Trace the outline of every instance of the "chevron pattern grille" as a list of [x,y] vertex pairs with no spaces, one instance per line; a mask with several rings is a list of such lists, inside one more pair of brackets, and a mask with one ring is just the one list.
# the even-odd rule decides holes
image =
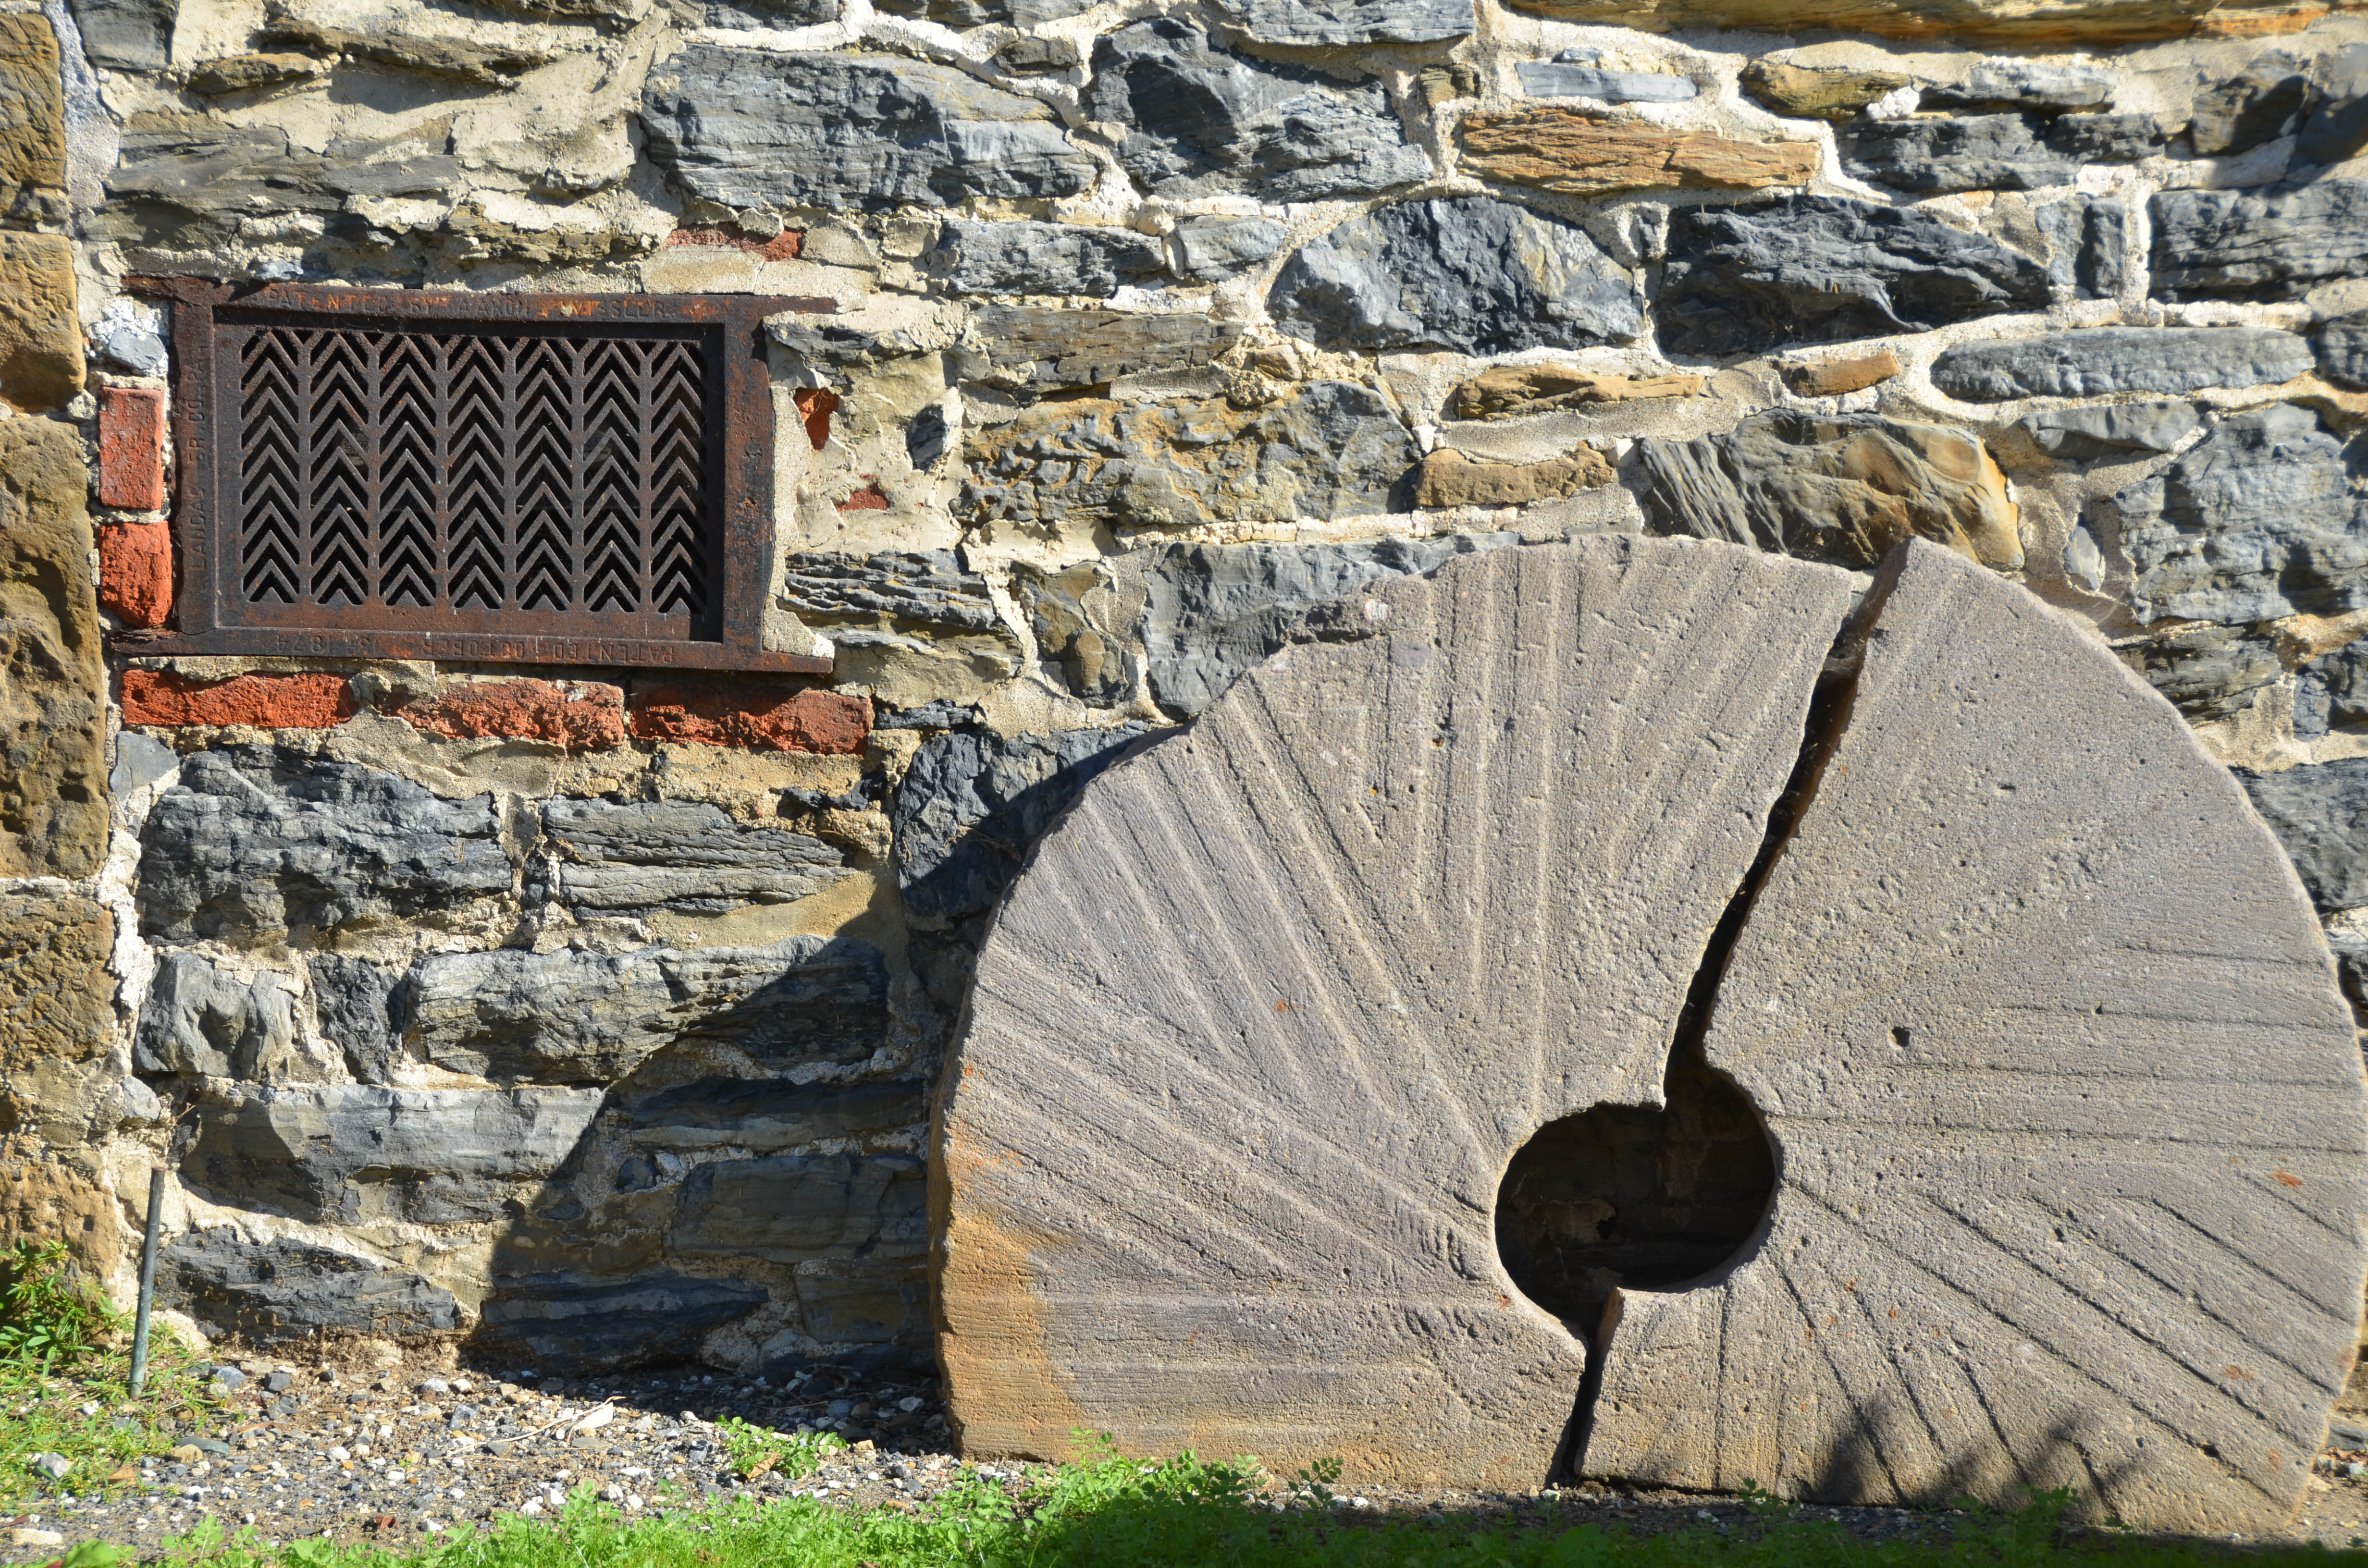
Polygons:
[[717,371],[701,334],[643,324],[606,328],[343,326],[281,322],[227,326],[223,344],[235,372],[235,441],[225,460],[223,606],[233,621],[319,624],[326,612],[342,627],[432,631],[437,623],[644,640],[713,637],[722,597],[719,514],[709,476],[720,470]]

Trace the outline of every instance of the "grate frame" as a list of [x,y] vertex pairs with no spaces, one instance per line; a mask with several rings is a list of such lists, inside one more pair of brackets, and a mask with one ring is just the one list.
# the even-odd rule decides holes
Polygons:
[[[830,674],[830,658],[765,650],[761,635],[770,572],[774,411],[761,335],[763,318],[783,311],[830,312],[830,300],[746,295],[576,295],[339,288],[301,284],[227,285],[195,278],[128,279],[131,290],[173,306],[176,475],[173,525],[180,561],[174,630],[120,634],[114,642],[124,653],[355,657]],[[514,504],[476,515],[502,517],[508,551],[490,568],[506,602],[488,608],[483,559],[465,596],[451,531],[441,533],[429,568],[435,603],[418,603],[421,576],[386,570],[381,552],[341,579],[349,598],[356,584],[385,590],[360,603],[326,603],[314,582],[299,585],[290,603],[250,597],[241,568],[244,414],[241,347],[261,333],[284,345],[321,331],[379,335],[375,364],[395,357],[384,344],[403,340],[432,346],[403,352],[415,371],[424,353],[442,369],[475,347],[475,358],[616,366],[635,357],[661,367],[677,392],[696,382],[700,402],[698,533],[706,568],[694,594],[680,566],[665,576],[669,608],[651,608],[659,545],[644,542],[636,577],[644,602],[629,608],[586,607],[595,582],[620,583],[612,547],[605,578],[591,554],[563,562],[570,606],[552,608],[555,554],[546,549],[533,608],[519,603],[529,571],[518,542],[525,533]],[[573,543],[580,551],[593,529],[590,473],[617,466],[578,446],[536,472],[568,489]],[[639,495],[648,516],[658,419],[678,430],[645,376],[638,381],[643,460]],[[442,420],[413,425],[448,462],[463,428],[446,396],[458,376],[436,382]],[[346,453],[368,467],[370,539],[391,510],[379,502],[387,449],[347,443]],[[524,449],[530,421],[518,398],[505,395],[497,409],[506,459]],[[591,430],[584,376],[539,383],[575,388],[573,435]],[[374,429],[395,429],[384,398],[356,417]],[[484,466],[510,472],[513,504],[527,489],[513,461]],[[687,519],[695,510],[680,502],[668,516]],[[549,423],[536,426],[549,460]],[[514,395],[523,370],[500,381]],[[447,501],[461,488],[454,480],[438,494]],[[324,426],[304,420],[302,440]]]

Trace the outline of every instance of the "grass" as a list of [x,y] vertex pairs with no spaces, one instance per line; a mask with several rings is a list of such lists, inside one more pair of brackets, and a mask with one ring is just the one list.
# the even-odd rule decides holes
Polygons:
[[[23,1242],[0,1254],[0,1500],[64,1490],[89,1496],[120,1491],[134,1479],[129,1467],[141,1456],[162,1452],[203,1428],[215,1409],[211,1392],[189,1371],[195,1355],[168,1332],[153,1325],[144,1398],[134,1402],[128,1395],[131,1324],[95,1285],[78,1276],[63,1244]],[[53,1481],[33,1469],[37,1456],[60,1454],[71,1464],[63,1481]]]

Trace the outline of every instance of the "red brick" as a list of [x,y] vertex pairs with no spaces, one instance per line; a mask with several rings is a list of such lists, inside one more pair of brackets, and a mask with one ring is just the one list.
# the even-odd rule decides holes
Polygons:
[[509,738],[542,741],[578,752],[622,746],[627,741],[622,690],[612,685],[520,678],[507,681],[462,683],[448,686],[428,699],[395,704],[390,710],[417,730],[453,738]]
[[135,669],[125,672],[122,692],[123,722],[131,726],[243,726],[275,729],[313,729],[333,727],[353,717],[359,710],[346,676],[332,674],[244,675],[215,682],[196,681],[175,672]]
[[829,437],[832,417],[840,405],[841,400],[836,392],[824,389],[799,389],[793,395],[793,400],[814,451],[822,451]]
[[166,394],[155,389],[104,387],[98,392],[99,500],[106,506],[129,510],[160,510],[166,504],[164,457]]
[[837,503],[836,509],[841,512],[866,510],[888,510],[891,505],[888,498],[874,483],[858,489]]
[[640,739],[694,743],[760,750],[795,751],[828,755],[855,755],[862,751],[871,724],[871,700],[816,689],[785,692],[730,687],[666,683],[636,689],[632,701],[632,733]]
[[663,243],[667,247],[689,245],[730,247],[773,261],[797,259],[802,247],[803,232],[786,229],[767,241],[749,236],[733,223],[717,226],[679,228],[667,234]]
[[128,627],[147,629],[165,626],[172,614],[176,583],[170,525],[161,520],[145,522],[106,524],[97,530],[101,578],[98,597],[100,605]]

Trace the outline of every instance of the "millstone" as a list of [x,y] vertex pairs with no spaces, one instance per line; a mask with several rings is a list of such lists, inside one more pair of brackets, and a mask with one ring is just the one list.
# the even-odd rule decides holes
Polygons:
[[[1568,1461],[1588,1473],[1844,1499],[1930,1500],[2069,1483],[2132,1524],[2260,1525],[2291,1506],[2348,1366],[2364,1271],[2358,1225],[2368,1096],[2330,962],[2298,883],[2238,791],[2160,700],[2053,610],[1945,551],[1906,546],[1853,620],[1845,574],[1718,544],[1611,537],[1483,554],[1364,592],[1335,618],[1368,634],[1278,653],[1195,722],[1102,774],[1035,853],[981,951],[969,1027],[949,1066],[935,1175],[940,1352],[967,1452],[1054,1457],[1098,1429],[1132,1453],[1258,1453],[1279,1472],[1332,1455],[1360,1483],[1529,1488]],[[1570,1446],[1592,1335],[1602,1391]]]

